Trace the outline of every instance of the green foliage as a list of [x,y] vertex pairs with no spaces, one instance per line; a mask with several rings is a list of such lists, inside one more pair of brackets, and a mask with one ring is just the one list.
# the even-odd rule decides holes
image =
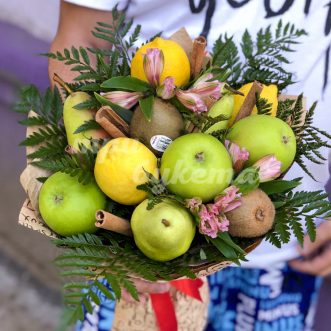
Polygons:
[[[129,69],[131,61],[130,50],[138,39],[140,33],[141,27],[140,25],[136,25],[132,30],[133,24],[133,19],[127,20],[124,12],[119,12],[116,5],[112,11],[112,18],[113,22],[109,24],[107,23],[98,22],[97,26],[93,32],[92,32],[95,37],[108,41],[117,52],[118,56],[122,59],[122,69],[127,68]],[[133,30],[132,34],[128,37],[128,32]],[[123,73],[124,76],[130,74],[128,72]]]
[[[55,172],[60,171],[68,174],[72,176],[78,176],[78,180],[84,184],[89,183],[94,177],[93,173],[95,158],[98,147],[91,139],[91,150],[81,145],[77,154],[70,155],[65,152],[67,141],[62,119],[63,104],[57,88],[52,92],[49,88],[42,97],[35,86],[30,86],[23,89],[20,102],[16,105],[15,110],[26,115],[27,118],[19,122],[27,126],[33,126],[38,125],[37,129],[21,142],[22,146],[36,147],[36,151],[32,152],[27,156],[35,166]],[[85,123],[78,129],[80,132],[88,129],[95,128],[97,123],[93,124],[91,121]],[[31,109],[37,115],[28,116]],[[39,179],[44,182],[44,177]]]
[[279,102],[277,113],[277,117],[290,124],[296,137],[297,147],[295,161],[310,177],[314,179],[313,174],[308,169],[305,163],[305,158],[316,164],[321,164],[326,160],[320,152],[320,148],[324,147],[331,148],[330,139],[331,139],[331,135],[326,132],[319,129],[313,125],[314,114],[317,103],[315,102],[307,112],[303,107],[303,96],[301,93],[296,100],[287,100]]
[[229,234],[224,232],[225,233],[219,233],[217,237],[216,238],[212,238],[205,236],[206,240],[217,248],[217,249],[224,257],[230,261],[232,261],[238,265],[240,265],[240,260],[245,260],[244,256],[246,255],[245,251],[233,241]]
[[[234,87],[256,80],[265,84],[277,84],[280,90],[293,83],[292,78],[292,73],[283,68],[289,62],[285,56],[286,52],[294,52],[292,45],[297,44],[300,37],[306,34],[305,30],[296,29],[293,24],[288,23],[284,26],[281,19],[273,32],[270,26],[259,30],[254,41],[252,35],[246,30],[241,39],[240,50],[233,38],[226,35],[221,35],[216,41],[213,48],[213,65],[222,67],[225,71],[227,69],[231,70],[231,74],[228,80],[229,84]],[[242,63],[241,59],[243,56],[245,60]]]
[[101,87],[105,89],[113,89],[124,90],[140,92],[147,92],[151,90],[151,86],[147,83],[141,80],[134,77],[128,76],[117,76],[119,77],[114,77],[109,79],[101,84]]
[[[59,51],[55,53],[49,53],[43,54],[51,59],[59,61],[64,62],[65,65],[70,65],[73,72],[77,73],[77,76],[75,77],[75,81],[82,82],[85,86],[83,90],[88,91],[96,91],[100,90],[99,84],[95,84],[86,86],[85,82],[100,82],[108,78],[110,74],[109,69],[105,62],[105,58],[99,53],[93,55],[97,58],[97,66],[95,69],[91,63],[92,61],[90,52],[83,47],[75,48],[77,47],[72,46],[71,49],[64,48],[63,52]],[[77,89],[82,90],[81,83],[76,86]],[[75,86],[71,86],[74,90],[75,90]]]
[[[292,231],[301,245],[303,244],[304,232],[301,220],[302,220],[308,234],[312,240],[316,237],[316,231],[314,221],[317,218],[327,218],[331,216],[331,204],[327,199],[327,194],[322,191],[307,192],[303,191],[297,192],[289,191],[288,186],[284,186],[285,193],[279,193],[271,195],[272,201],[274,202],[276,209],[276,214],[274,228],[267,234],[266,239],[270,241],[273,245],[280,248],[282,244],[289,243],[291,233]],[[294,185],[296,180],[294,180],[292,185]]]
[[[215,124],[229,119],[229,117],[224,115],[220,115],[215,117],[208,116],[208,113],[204,113],[198,114],[193,112],[180,103],[176,98],[171,99],[171,101],[174,106],[180,111],[185,121],[190,122],[201,132],[205,132],[211,127]],[[211,135],[215,137],[223,143],[230,129],[226,128],[227,129],[223,129],[214,131]]]
[[256,94],[256,102],[257,112],[258,114],[271,115],[272,105],[272,103],[269,103],[267,99],[263,98],[260,97],[259,94]]
[[131,120],[133,113],[132,111],[122,107],[118,105],[113,103],[104,97],[97,93],[94,93],[94,95],[97,101],[102,105],[110,106],[119,116],[129,124]]
[[[56,87],[52,93],[49,88],[42,97],[35,86],[28,86],[23,89],[21,93],[21,98],[14,108],[15,111],[25,114],[26,118],[18,122],[21,124],[29,127],[38,126],[38,128],[19,144],[23,146],[36,147],[36,151],[26,156],[30,159],[46,159],[55,158],[64,153],[64,149],[67,144],[65,132],[62,121],[62,101],[58,90]],[[31,115],[30,111],[34,111]]]
[[102,127],[94,120],[88,120],[90,121],[86,121],[74,131],[74,135],[75,134],[83,132],[90,130],[100,129]]
[[[142,254],[135,246],[133,239],[109,232],[103,232],[98,235],[85,234],[54,240],[55,245],[66,248],[55,260],[56,265],[62,269],[62,276],[69,280],[64,287],[64,291],[65,303],[69,306],[67,323],[73,323],[78,319],[83,319],[84,307],[88,312],[91,308],[93,303],[99,305],[100,295],[111,300],[120,299],[121,295],[121,288],[125,288],[135,299],[138,299],[137,291],[130,277],[133,273],[137,276],[152,281],[159,279],[170,280],[173,276],[194,278],[194,276],[181,258],[168,262],[158,262],[151,260]],[[112,289],[105,285],[104,280],[107,280]]]
[[[149,171],[144,170],[145,173],[147,178],[147,182],[143,184],[137,186],[137,189],[144,191],[148,194],[148,202],[147,209],[149,210],[153,209],[156,205],[162,202],[165,198],[177,200],[180,199],[180,198],[173,195],[169,192],[162,180],[163,179],[158,179],[153,176],[154,175],[148,172]],[[179,201],[182,203],[182,200]]]
[[80,146],[80,150],[75,154],[71,155],[65,154],[60,157],[55,158],[51,157],[47,157],[43,159],[31,162],[35,166],[48,170],[54,173],[60,171],[68,174],[73,177],[77,177],[79,182],[83,184],[87,184],[94,180],[94,167],[96,154],[89,149],[84,146]]
[[151,121],[153,108],[154,101],[154,97],[155,96],[151,95],[150,96],[143,98],[139,100],[139,105],[142,112],[145,118],[149,121]]
[[[42,54],[54,60],[60,61],[69,66],[71,70],[77,74],[75,78],[76,83],[67,85],[74,91],[85,91],[90,93],[102,91],[101,84],[105,81],[114,77],[121,76],[126,76],[130,75],[130,67],[131,59],[129,50],[133,47],[139,36],[141,27],[139,24],[133,29],[133,19],[126,21],[125,13],[118,11],[116,7],[112,10],[112,24],[98,22],[96,28],[92,32],[95,37],[108,41],[112,45],[110,49],[87,48],[81,47],[77,48],[73,46],[58,52]],[[92,65],[96,62],[96,66]]]
[[260,184],[259,187],[261,189],[268,195],[269,195],[286,192],[291,190],[299,186],[301,183],[302,178],[296,178],[292,180],[285,180],[279,179],[266,182]]

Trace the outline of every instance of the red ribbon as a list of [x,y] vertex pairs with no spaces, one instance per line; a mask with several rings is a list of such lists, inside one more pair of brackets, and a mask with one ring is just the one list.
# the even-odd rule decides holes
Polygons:
[[[170,292],[158,294],[150,294],[152,306],[154,310],[159,327],[160,331],[177,331],[178,327],[177,320],[173,303],[171,299]],[[199,288],[203,285],[203,281],[200,279],[190,280],[192,279],[184,279],[180,280],[170,281],[171,286],[175,287],[179,291],[197,300],[202,301],[202,299],[200,295]]]

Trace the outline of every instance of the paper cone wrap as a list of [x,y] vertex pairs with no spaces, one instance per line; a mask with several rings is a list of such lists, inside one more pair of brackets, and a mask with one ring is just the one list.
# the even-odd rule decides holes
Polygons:
[[[205,277],[202,287],[200,287],[200,294],[202,298],[202,302],[192,298],[176,290],[172,291],[171,296],[175,308],[178,326],[178,330],[183,331],[202,331],[206,327],[209,299],[209,289],[207,280]],[[132,303],[122,300],[116,304],[115,317],[111,330],[116,331],[159,331],[154,311],[151,305],[151,301],[149,298],[145,304],[138,303]]]

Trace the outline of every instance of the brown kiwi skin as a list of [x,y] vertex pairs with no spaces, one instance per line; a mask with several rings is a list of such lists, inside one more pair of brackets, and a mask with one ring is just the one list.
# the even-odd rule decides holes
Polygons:
[[256,189],[246,195],[243,195],[241,199],[241,206],[225,214],[229,221],[229,234],[235,237],[250,238],[259,237],[265,235],[273,226],[275,215],[275,209],[272,202],[266,193],[259,189]]
[[150,139],[156,135],[164,135],[173,140],[180,136],[184,130],[184,121],[182,116],[178,110],[171,104],[156,97],[154,101],[151,120],[149,122],[143,114],[139,105],[135,109],[131,120],[129,133],[131,138],[137,139],[147,146],[154,154],[160,155],[161,153],[153,148],[150,144]]

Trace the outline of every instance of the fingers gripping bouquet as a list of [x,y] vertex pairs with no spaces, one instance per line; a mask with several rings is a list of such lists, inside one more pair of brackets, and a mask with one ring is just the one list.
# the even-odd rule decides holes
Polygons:
[[[46,55],[67,65],[78,74],[74,83],[65,83],[56,74],[54,80],[60,84],[65,99],[63,104],[60,91],[56,88],[43,96],[32,86],[24,90],[17,110],[28,115],[21,123],[28,126],[28,137],[21,143],[28,148],[28,165],[21,179],[30,199],[23,207],[20,217],[22,223],[55,238],[54,243],[65,249],[55,262],[64,269],[63,276],[76,278],[65,285],[65,299],[70,308],[70,322],[83,317],[84,309],[92,311],[91,302],[100,303],[96,291],[111,299],[120,298],[122,288],[126,288],[136,299],[138,294],[130,278],[137,277],[152,281],[177,279],[183,277],[193,278],[212,273],[234,262],[238,264],[264,238],[278,247],[289,241],[291,231],[302,244],[305,229],[313,240],[315,236],[314,218],[331,216],[331,207],[324,193],[299,191],[300,179],[284,180],[284,175],[295,161],[311,177],[304,159],[317,163],[323,159],[319,152],[320,147],[329,145],[330,136],[312,125],[315,103],[307,112],[303,105],[303,95],[291,97],[280,93],[291,83],[292,74],[285,71],[286,53],[304,32],[289,24],[283,26],[280,21],[274,33],[270,28],[259,31],[256,44],[246,30],[239,48],[226,34],[219,37],[210,55],[205,49],[206,41],[202,36],[192,41],[183,29],[168,39],[156,36],[131,53],[140,30],[138,25],[128,37],[133,21],[126,23],[123,15],[115,9],[113,13],[114,24],[98,23],[93,35],[111,42],[108,50],[76,48]],[[99,280],[104,278],[110,283],[112,291]],[[96,67],[91,64],[92,58],[96,58]]]

